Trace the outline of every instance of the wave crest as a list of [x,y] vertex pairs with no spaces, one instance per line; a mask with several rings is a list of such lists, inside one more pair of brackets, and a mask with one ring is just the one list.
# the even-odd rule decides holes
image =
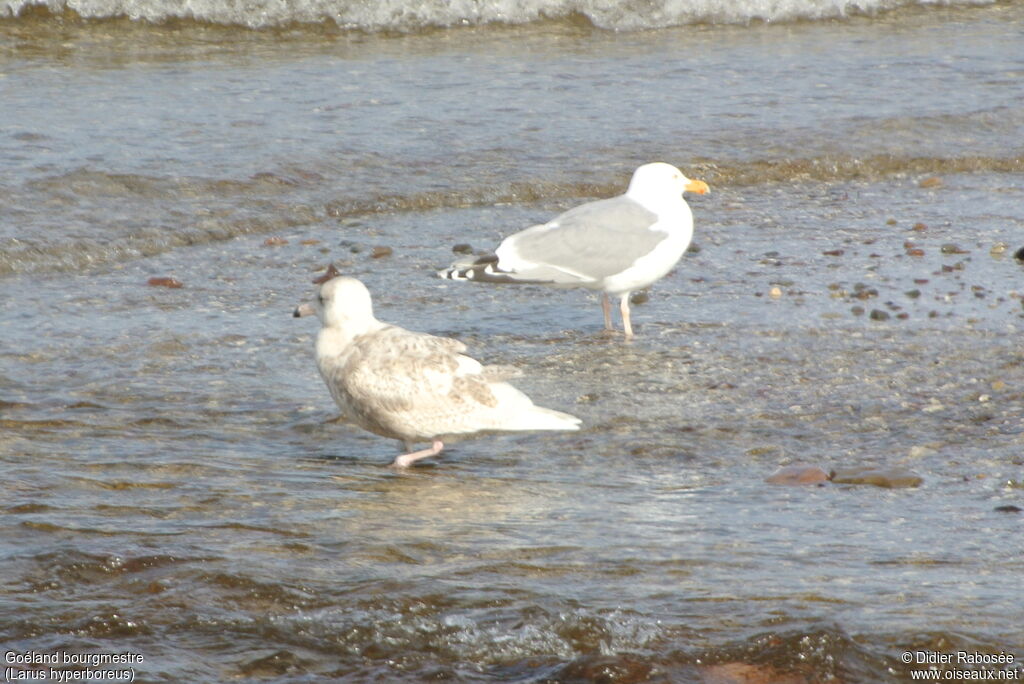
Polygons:
[[996,0],[740,0],[732,3],[719,0],[654,0],[650,2],[594,0],[380,0],[369,2],[360,0],[187,0],[0,0],[0,17],[18,17],[43,8],[53,15],[73,14],[86,19],[127,18],[156,24],[176,20],[193,20],[209,24],[243,26],[255,29],[300,24],[333,24],[346,30],[413,32],[426,29],[493,24],[522,24],[547,20],[569,20],[581,18],[598,28],[613,30],[641,30],[699,23],[726,24],[834,19],[854,15],[867,15],[907,7],[990,5]]

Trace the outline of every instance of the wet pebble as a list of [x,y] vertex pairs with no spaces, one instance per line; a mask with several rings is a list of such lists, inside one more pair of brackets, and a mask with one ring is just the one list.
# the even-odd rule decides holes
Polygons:
[[918,223],[913,224],[912,229],[917,232],[921,232],[927,230],[927,225],[921,222],[916,222]]
[[924,188],[935,188],[943,186],[944,182],[940,177],[935,176],[923,179],[919,183],[919,187]]
[[793,485],[816,484],[824,482],[829,479],[828,473],[816,466],[808,465],[795,465],[784,466],[764,480],[769,484],[786,485],[793,486]]
[[280,246],[287,245],[288,241],[287,239],[275,236],[273,236],[265,239],[263,243],[264,246]]
[[858,299],[865,300],[873,297],[877,297],[879,293],[877,289],[868,286],[863,283],[856,283],[854,286],[854,296]]
[[643,304],[649,301],[649,291],[645,290],[640,290],[630,295],[629,302],[635,305]]
[[872,309],[869,315],[870,320],[880,321],[889,320],[891,315],[888,312],[878,309]]
[[994,511],[998,512],[1009,513],[1018,513],[1022,512],[1022,508],[1012,504],[1010,505],[1001,505],[994,508]]
[[946,243],[941,246],[940,251],[944,254],[965,254],[970,252],[963,249],[955,243]]
[[908,298],[915,299],[919,298],[922,292],[918,289],[913,289],[904,293]]
[[393,248],[386,246],[374,246],[371,253],[371,258],[376,259],[391,256],[393,253]]
[[156,287],[179,288],[183,288],[183,283],[175,278],[171,277],[152,277],[147,280],[147,285]]
[[832,471],[829,479],[835,484],[865,484],[888,488],[896,488],[917,487],[923,482],[923,478],[908,470],[901,468],[854,467],[841,469]]
[[826,250],[822,252],[823,255],[830,256],[841,256],[845,253],[843,249],[834,249],[830,250]]

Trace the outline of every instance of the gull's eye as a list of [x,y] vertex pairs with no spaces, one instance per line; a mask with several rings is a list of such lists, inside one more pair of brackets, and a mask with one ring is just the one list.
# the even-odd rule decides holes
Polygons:
[[325,299],[324,298],[322,294],[318,294],[317,296],[317,300],[321,308],[324,304]]

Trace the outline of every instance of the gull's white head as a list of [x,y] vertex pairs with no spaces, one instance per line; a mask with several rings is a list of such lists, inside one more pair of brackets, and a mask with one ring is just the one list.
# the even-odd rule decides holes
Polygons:
[[337,276],[320,285],[316,303],[317,314],[325,327],[339,327],[351,330],[355,333],[362,331],[374,318],[370,293],[363,283],[353,277]]
[[340,275],[332,265],[325,276],[313,282],[320,284],[316,300],[313,305],[305,304],[296,308],[293,315],[297,317],[316,314],[325,328],[339,328],[353,335],[365,332],[376,320],[373,314],[371,295],[363,283],[354,278]]
[[709,187],[704,181],[688,179],[678,168],[670,164],[662,162],[655,162],[643,165],[636,169],[632,177],[626,194],[630,197],[647,206],[656,205],[669,201],[676,201],[685,192],[691,192],[701,194],[709,193]]

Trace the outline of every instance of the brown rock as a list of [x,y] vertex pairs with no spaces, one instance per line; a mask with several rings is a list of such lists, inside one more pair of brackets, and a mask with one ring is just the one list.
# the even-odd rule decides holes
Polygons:
[[808,684],[811,680],[797,672],[783,672],[770,665],[738,662],[726,663],[706,666],[702,669],[700,683],[705,684]]
[[919,182],[919,187],[924,188],[935,188],[943,186],[944,184],[943,180],[939,177],[929,177]]
[[801,465],[796,464],[782,467],[764,481],[771,484],[794,486],[793,485],[815,484],[827,481],[829,477],[827,473],[819,467],[810,465]]
[[182,288],[184,283],[172,277],[151,277],[147,282],[148,286],[174,288]]
[[386,246],[375,246],[372,250],[371,257],[375,259],[391,256],[393,253],[393,248]]
[[280,246],[288,244],[288,240],[277,236],[273,236],[264,240],[263,246]]

